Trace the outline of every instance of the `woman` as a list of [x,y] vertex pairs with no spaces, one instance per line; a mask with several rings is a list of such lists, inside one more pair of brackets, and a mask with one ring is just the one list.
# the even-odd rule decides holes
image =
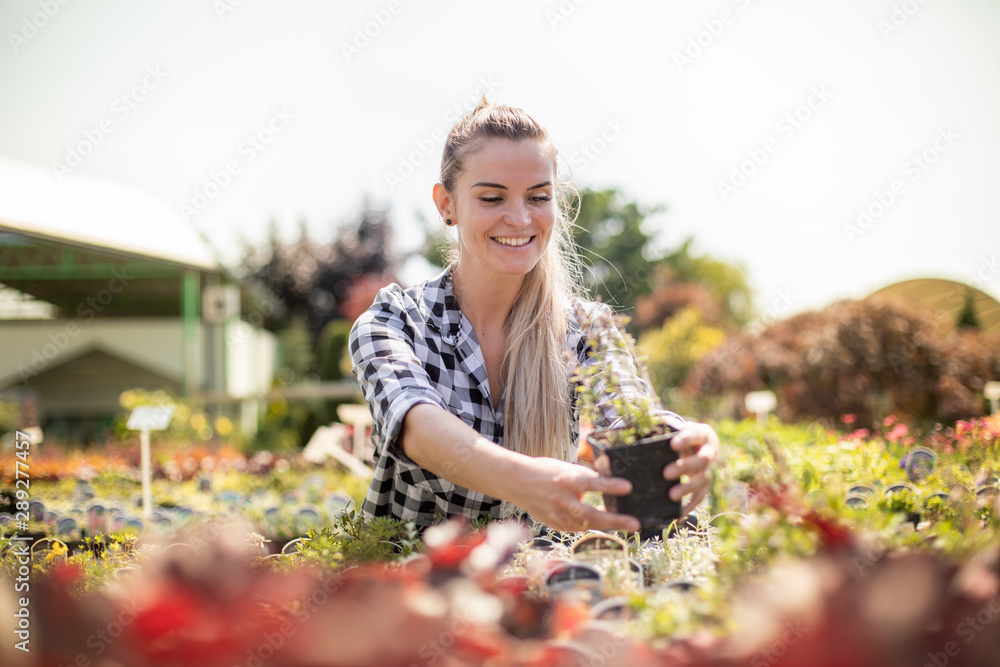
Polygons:
[[[581,501],[585,491],[626,494],[632,489],[625,479],[599,477],[596,472],[575,463],[577,430],[570,377],[574,362],[586,360],[585,347],[571,307],[582,302],[574,294],[580,282],[557,172],[556,152],[546,131],[521,110],[485,101],[459,121],[446,138],[440,181],[432,194],[444,224],[458,230],[458,257],[439,277],[405,291],[393,284],[380,291],[372,307],[354,323],[350,341],[351,360],[373,417],[377,467],[363,509],[368,516],[390,516],[426,525],[449,515],[501,518],[517,507],[541,523],[561,531],[604,529],[639,530],[635,517],[602,511]],[[676,500],[690,493],[686,509],[691,510],[707,493],[706,467],[718,456],[718,438],[709,426],[688,423],[672,441],[683,457],[663,471],[668,480],[688,475],[688,481],[671,489]]]

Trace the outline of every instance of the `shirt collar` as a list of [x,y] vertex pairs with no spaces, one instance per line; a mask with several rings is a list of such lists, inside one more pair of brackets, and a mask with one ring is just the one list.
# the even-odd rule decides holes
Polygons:
[[441,335],[442,341],[452,346],[457,346],[465,336],[462,325],[463,317],[453,291],[452,277],[454,264],[445,268],[439,275],[427,282],[423,295],[427,326]]

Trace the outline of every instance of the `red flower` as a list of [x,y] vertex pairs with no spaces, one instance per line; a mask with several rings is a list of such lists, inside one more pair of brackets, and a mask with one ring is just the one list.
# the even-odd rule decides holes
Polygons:
[[83,569],[78,565],[59,560],[53,567],[51,571],[52,582],[61,589],[68,590],[79,582],[83,577]]
[[909,433],[909,431],[906,425],[902,423],[897,423],[886,436],[889,441],[896,442]]
[[486,538],[486,534],[483,530],[467,532],[468,521],[462,517],[429,528],[425,531],[424,540],[427,547],[427,553],[434,570],[448,570],[457,569],[469,556],[473,549],[483,543]]

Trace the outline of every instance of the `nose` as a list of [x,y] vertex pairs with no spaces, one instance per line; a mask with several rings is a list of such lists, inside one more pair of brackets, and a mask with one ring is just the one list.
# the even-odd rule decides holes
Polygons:
[[505,222],[514,227],[521,229],[525,228],[530,222],[530,215],[527,208],[523,202],[514,202],[508,210],[505,216]]

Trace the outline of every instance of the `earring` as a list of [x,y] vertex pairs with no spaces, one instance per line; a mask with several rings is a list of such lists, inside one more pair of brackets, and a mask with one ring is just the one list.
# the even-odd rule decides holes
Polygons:
[[448,227],[454,226],[455,223],[451,218],[447,218],[445,221],[446,226],[450,226]]

